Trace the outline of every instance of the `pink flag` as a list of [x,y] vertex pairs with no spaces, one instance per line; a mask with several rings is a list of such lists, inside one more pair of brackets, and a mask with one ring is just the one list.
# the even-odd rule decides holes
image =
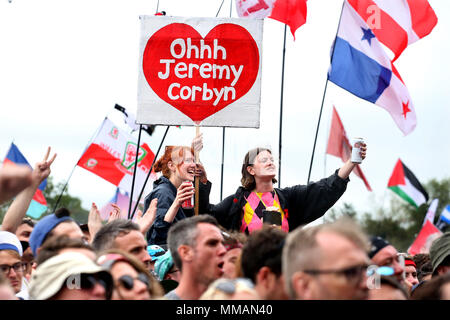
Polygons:
[[306,0],[236,0],[236,6],[239,17],[248,17],[260,19],[268,17],[286,24],[290,27],[291,32],[295,40],[295,31],[306,22],[307,12],[307,7]]
[[[345,162],[351,157],[351,145],[347,136],[341,120],[334,106],[333,111],[331,127],[329,136],[327,149],[326,153],[339,157]],[[369,191],[373,191],[372,190],[359,165],[358,165],[352,170],[356,175],[361,178]]]

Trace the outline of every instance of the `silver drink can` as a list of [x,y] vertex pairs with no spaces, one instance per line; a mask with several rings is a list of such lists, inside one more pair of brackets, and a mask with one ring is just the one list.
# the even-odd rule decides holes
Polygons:
[[360,153],[361,151],[361,147],[364,142],[364,139],[362,138],[353,138],[351,142],[352,147],[352,151],[351,162],[354,163],[358,163],[358,164],[362,162],[362,158]]

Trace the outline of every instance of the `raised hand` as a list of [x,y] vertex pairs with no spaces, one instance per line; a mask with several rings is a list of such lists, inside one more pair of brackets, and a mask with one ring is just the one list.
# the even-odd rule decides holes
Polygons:
[[120,219],[121,219],[121,211],[120,207],[115,204],[111,203],[111,205],[113,208],[114,209],[110,212],[110,216],[108,220],[108,223],[115,220]]
[[202,150],[203,146],[203,134],[201,133],[193,139],[191,145],[192,149],[194,149],[194,151],[199,152]]
[[51,171],[50,167],[57,155],[56,153],[54,154],[50,160],[48,160],[50,154],[51,148],[52,147],[48,147],[47,152],[43,160],[43,161],[36,163],[32,176],[33,176],[33,182],[38,185],[43,181],[50,175]]
[[145,235],[152,225],[155,220],[156,216],[157,208],[157,203],[158,199],[156,198],[151,201],[151,203],[144,216],[141,210],[137,210],[136,215],[135,222],[139,225],[141,232]]
[[88,227],[90,235],[91,243],[93,240],[95,235],[102,226],[102,220],[100,216],[100,213],[95,203],[92,203],[92,204],[88,217]]

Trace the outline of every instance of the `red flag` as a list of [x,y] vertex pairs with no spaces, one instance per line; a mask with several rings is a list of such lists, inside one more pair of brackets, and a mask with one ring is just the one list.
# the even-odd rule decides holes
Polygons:
[[428,220],[427,220],[415,240],[412,244],[408,251],[409,254],[414,255],[420,253],[429,253],[429,250],[433,241],[441,235],[442,235],[442,232]]
[[[345,162],[351,157],[351,145],[347,136],[341,120],[334,106],[331,125],[330,132],[327,149],[326,153],[339,157]],[[373,191],[372,190],[361,169],[357,164],[353,171],[357,176],[361,178],[369,191]]]
[[239,17],[263,18],[268,17],[281,22],[289,26],[295,41],[295,31],[306,22],[307,12],[307,7],[306,0],[236,0],[236,6]]

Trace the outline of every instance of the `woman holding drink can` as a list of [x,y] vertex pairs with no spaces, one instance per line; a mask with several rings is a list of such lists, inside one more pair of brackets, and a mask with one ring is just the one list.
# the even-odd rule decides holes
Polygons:
[[[276,172],[276,166],[271,151],[266,148],[256,148],[249,151],[245,156],[242,168],[241,186],[237,189],[236,194],[231,195],[216,205],[209,204],[207,212],[214,216],[223,227],[230,230],[239,230],[248,234],[263,227],[264,217],[269,220],[268,211],[275,211],[274,214],[281,215],[281,219],[270,219],[270,225],[275,221],[281,221],[280,226],[283,231],[287,232],[307,223],[311,222],[324,215],[327,210],[335,204],[345,191],[350,173],[359,161],[349,160],[331,176],[309,184],[283,188],[274,188]],[[365,142],[359,144],[361,161],[365,158],[367,149]]]
[[195,175],[200,177],[200,198],[204,197],[205,192],[210,192],[203,187],[207,180],[205,171],[201,164],[195,164],[194,157],[194,150],[199,151],[203,148],[201,135],[194,139],[191,147],[187,146],[166,146],[164,154],[154,163],[154,172],[162,172],[162,176],[153,183],[153,190],[146,196],[144,204],[144,213],[153,199],[157,198],[157,211],[155,220],[147,235],[148,244],[156,244],[166,249],[168,230],[173,223],[177,221],[193,215],[194,213],[193,204],[193,198],[195,190],[193,183]]

